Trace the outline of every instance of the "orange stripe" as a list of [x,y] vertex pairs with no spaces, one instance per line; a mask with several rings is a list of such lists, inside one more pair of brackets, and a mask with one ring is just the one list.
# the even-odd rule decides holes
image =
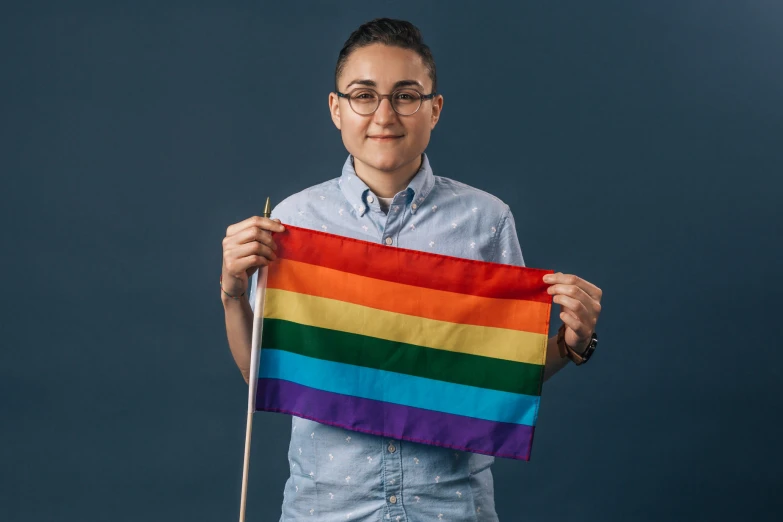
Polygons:
[[548,334],[550,304],[534,301],[491,298],[431,289],[371,278],[320,266],[284,259],[280,259],[269,265],[268,287],[298,293],[337,300],[397,313],[454,323],[510,329],[534,333]]
[[543,276],[554,271],[467,259],[396,247],[298,227],[283,223],[287,229],[283,232],[274,234],[279,258],[322,266],[367,277],[449,292],[501,299],[521,299],[551,304],[553,298],[547,292],[548,284],[543,282]]

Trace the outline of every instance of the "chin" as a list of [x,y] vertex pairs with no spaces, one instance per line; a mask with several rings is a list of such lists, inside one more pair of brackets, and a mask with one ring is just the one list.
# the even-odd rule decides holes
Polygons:
[[411,160],[408,155],[401,151],[395,152],[390,151],[386,152],[373,152],[364,156],[362,159],[366,164],[380,171],[393,171],[400,168]]
[[393,171],[397,169],[404,164],[404,160],[401,158],[372,158],[368,163],[369,165],[378,170],[383,171]]

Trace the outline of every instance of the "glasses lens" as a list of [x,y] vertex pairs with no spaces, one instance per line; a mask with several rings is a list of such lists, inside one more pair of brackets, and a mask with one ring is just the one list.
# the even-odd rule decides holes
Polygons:
[[394,109],[401,115],[410,115],[416,112],[419,108],[421,101],[421,96],[416,90],[404,89],[403,90],[395,91],[392,97]]
[[371,90],[358,90],[351,93],[350,98],[350,102],[352,107],[358,114],[367,115],[375,111],[378,105],[378,97],[377,93]]

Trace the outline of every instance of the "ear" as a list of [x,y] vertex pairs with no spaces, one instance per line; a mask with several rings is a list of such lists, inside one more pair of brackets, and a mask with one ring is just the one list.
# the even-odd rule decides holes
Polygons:
[[437,95],[432,99],[431,103],[432,107],[431,112],[431,130],[433,130],[439,120],[444,103],[444,99],[442,95]]
[[337,129],[341,129],[341,118],[340,111],[339,98],[334,92],[330,92],[328,101],[329,105],[330,114],[333,122]]

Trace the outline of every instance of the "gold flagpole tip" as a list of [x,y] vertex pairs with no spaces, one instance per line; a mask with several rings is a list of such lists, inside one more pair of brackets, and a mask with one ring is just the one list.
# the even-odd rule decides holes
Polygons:
[[268,196],[264,208],[263,217],[269,218],[271,215],[271,204],[270,199]]

